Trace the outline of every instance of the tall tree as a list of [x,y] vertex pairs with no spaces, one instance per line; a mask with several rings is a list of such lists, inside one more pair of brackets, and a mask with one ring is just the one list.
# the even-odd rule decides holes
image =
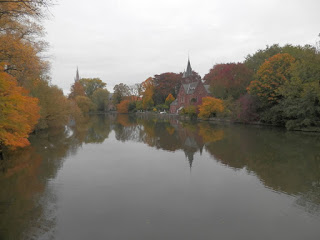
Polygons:
[[71,87],[70,91],[69,98],[73,99],[77,96],[85,96],[85,93],[84,88],[80,82],[78,81],[76,81]]
[[61,127],[68,123],[69,118],[71,113],[71,102],[64,95],[61,89],[54,85],[49,85],[49,83],[45,81],[38,80],[34,87],[32,89],[32,95],[37,97],[39,99],[40,111],[40,118],[39,123],[37,126],[38,129],[43,129],[51,127]]
[[97,89],[93,94],[92,96],[92,100],[94,104],[95,104],[98,111],[105,111],[109,102],[109,91],[106,89]]
[[153,96],[154,94],[154,81],[150,76],[149,78],[145,80],[142,84],[143,93],[142,104],[143,109],[147,109],[152,107],[153,106],[154,106]]
[[3,146],[13,147],[11,148],[19,147],[23,147],[29,144],[28,139],[27,140],[29,134],[34,128],[39,118],[39,112],[38,99],[28,96],[28,91],[23,88],[18,86],[16,80],[11,76],[3,71],[3,66],[0,69],[0,151]]
[[130,88],[125,84],[121,83],[116,85],[115,85],[113,89],[114,91],[112,98],[113,98],[112,100],[114,104],[118,104],[126,97],[130,96]]
[[164,73],[157,75],[155,75],[153,79],[154,83],[154,94],[153,98],[156,105],[164,103],[166,98],[169,94],[171,94],[175,97],[176,97],[180,87],[181,86],[182,74],[178,74],[170,72],[166,73]]
[[224,99],[230,97],[234,99],[238,99],[242,95],[246,94],[246,89],[249,84],[252,80],[253,76],[253,72],[247,68],[244,64],[240,63],[228,63],[226,64],[218,64],[213,67],[204,77],[205,82],[210,85],[210,89],[212,94],[216,97]]
[[101,89],[105,88],[106,84],[101,79],[97,78],[81,78],[79,82],[81,83],[84,89],[85,93],[87,97],[91,98],[93,94],[97,89]]
[[248,87],[248,92],[252,95],[256,95],[260,99],[262,103],[265,107],[276,104],[280,99],[282,95],[278,92],[279,87],[289,81],[291,76],[292,70],[292,66],[295,60],[291,55],[286,53],[282,54],[277,54],[270,58],[262,64],[257,73],[255,81],[252,81]]

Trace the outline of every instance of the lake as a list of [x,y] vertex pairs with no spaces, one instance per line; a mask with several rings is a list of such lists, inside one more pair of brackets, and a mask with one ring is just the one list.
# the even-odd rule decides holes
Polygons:
[[193,240],[198,239],[282,239],[320,239],[320,134],[296,132],[289,132],[282,129],[255,126],[219,124],[204,122],[182,122],[172,117],[143,115],[138,116],[110,114],[92,116],[79,123],[64,129],[54,129],[31,136],[31,146],[21,150],[4,154],[5,159],[0,161],[0,239],[111,239],[153,239]]

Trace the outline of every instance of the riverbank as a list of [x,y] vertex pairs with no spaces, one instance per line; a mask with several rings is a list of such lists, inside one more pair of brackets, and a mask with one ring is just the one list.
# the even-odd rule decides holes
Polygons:
[[246,122],[238,121],[230,119],[224,118],[216,118],[218,117],[213,118],[209,118],[205,119],[196,117],[191,117],[183,115],[166,113],[167,114],[161,114],[153,112],[137,112],[133,114],[144,115],[157,116],[162,118],[166,118],[167,117],[170,119],[174,118],[183,121],[188,121],[209,122],[217,123],[230,124],[234,124],[249,125],[264,126],[269,127],[280,128],[284,129],[288,131],[311,132],[320,133],[320,128],[316,128],[316,127],[312,128],[298,129],[293,129],[289,130],[282,126],[271,124],[266,123],[258,121]]

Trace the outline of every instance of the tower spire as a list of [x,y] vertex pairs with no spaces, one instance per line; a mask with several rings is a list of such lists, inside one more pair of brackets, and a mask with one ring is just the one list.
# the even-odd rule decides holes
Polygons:
[[186,77],[192,76],[192,70],[190,62],[189,53],[188,55],[188,60],[186,73]]
[[79,74],[78,67],[77,65],[76,77],[75,78],[75,82],[79,81],[80,79]]

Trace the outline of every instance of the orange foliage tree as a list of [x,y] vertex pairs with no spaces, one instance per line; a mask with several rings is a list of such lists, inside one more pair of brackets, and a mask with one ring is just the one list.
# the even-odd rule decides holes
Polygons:
[[257,95],[262,102],[267,105],[269,104],[273,104],[277,103],[281,96],[280,92],[278,91],[279,87],[289,81],[291,76],[292,70],[292,66],[295,60],[290,54],[285,53],[283,54],[277,54],[267,60],[262,64],[257,72],[256,80],[252,81],[246,90],[252,95]]
[[78,81],[76,81],[71,87],[70,91],[69,98],[72,98],[73,99],[78,96],[85,96],[85,91],[83,85]]
[[28,137],[30,132],[32,132],[40,116],[39,113],[38,99],[28,96],[28,91],[22,87],[18,87],[16,79],[5,72],[1,66],[0,73],[0,147],[3,146],[12,147],[10,148],[23,147],[29,145]]
[[175,99],[171,93],[167,96],[167,97],[165,101],[166,106],[167,105],[170,106],[170,105]]
[[203,98],[202,99],[202,103],[199,107],[199,112],[198,116],[202,118],[216,117],[216,113],[223,112],[224,110],[223,101],[220,99],[219,99],[212,97],[205,97]]
[[128,100],[124,100],[122,101],[118,104],[117,105],[117,111],[120,113],[128,113],[130,101]]

